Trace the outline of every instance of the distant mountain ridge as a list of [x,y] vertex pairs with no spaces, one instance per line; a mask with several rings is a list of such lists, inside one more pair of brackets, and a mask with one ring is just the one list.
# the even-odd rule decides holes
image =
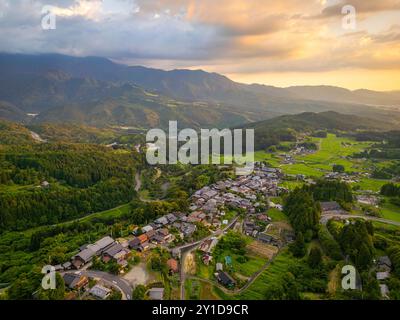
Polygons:
[[[137,66],[132,67],[115,63],[105,58],[93,57],[81,58],[55,54],[38,55],[8,54],[2,53],[0,57],[0,100],[7,104],[0,105],[0,116],[12,120],[33,121],[23,115],[27,113],[41,113],[33,120],[37,122],[56,121],[66,121],[82,123],[96,126],[113,125],[128,125],[144,127],[160,126],[167,120],[183,120],[183,125],[200,126],[230,126],[275,117],[280,115],[307,112],[335,111],[348,114],[361,114],[394,123],[400,119],[400,92],[380,92],[364,90],[351,91],[346,89],[328,86],[279,88],[265,85],[248,85],[235,82],[222,75],[198,70],[177,70],[167,71]],[[377,108],[379,104],[387,109]]]

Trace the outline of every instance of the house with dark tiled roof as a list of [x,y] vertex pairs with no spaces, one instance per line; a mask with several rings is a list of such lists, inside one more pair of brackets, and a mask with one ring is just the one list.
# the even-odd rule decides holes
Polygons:
[[219,282],[226,287],[231,288],[233,288],[236,284],[235,280],[228,274],[226,272],[222,271],[218,271],[217,276],[217,278],[218,282]]
[[130,254],[129,250],[125,249],[121,244],[114,244],[113,246],[109,248],[103,253],[102,258],[103,262],[107,263],[108,262],[112,260],[114,260],[118,263],[122,263],[129,255]]
[[377,266],[379,270],[385,271],[389,271],[390,272],[392,268],[392,263],[389,257],[387,256],[382,256],[378,258]]
[[66,286],[71,289],[79,289],[85,287],[89,282],[88,278],[85,276],[75,274],[71,273],[67,273],[63,275],[63,279]]

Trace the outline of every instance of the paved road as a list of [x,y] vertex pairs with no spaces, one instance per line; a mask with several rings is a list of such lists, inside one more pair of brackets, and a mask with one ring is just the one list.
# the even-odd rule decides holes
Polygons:
[[385,219],[376,217],[358,215],[354,215],[336,214],[326,214],[321,216],[320,222],[325,225],[326,225],[328,221],[334,218],[338,218],[344,220],[355,218],[367,220],[371,221],[375,221],[393,225],[400,226],[400,222]]
[[115,275],[110,274],[106,272],[99,271],[85,270],[81,270],[83,271],[68,272],[66,273],[74,274],[78,272],[78,273],[91,278],[96,278],[100,279],[106,283],[107,284],[115,288],[120,291],[121,291],[123,300],[131,300],[131,296],[133,288],[131,286],[127,281]]

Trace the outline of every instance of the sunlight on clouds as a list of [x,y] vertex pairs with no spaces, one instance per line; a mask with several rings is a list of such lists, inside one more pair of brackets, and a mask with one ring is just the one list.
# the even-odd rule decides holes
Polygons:
[[[314,82],[320,74],[325,84],[340,84],[353,87],[372,86],[372,79],[378,79],[377,87],[391,83],[377,74],[378,70],[384,75],[397,79],[396,74],[400,72],[400,0],[311,0],[307,1],[291,0],[274,1],[270,0],[66,0],[55,1],[34,0],[0,0],[0,4],[4,9],[4,18],[0,20],[0,51],[35,52],[54,52],[78,55],[99,55],[123,62],[171,69],[176,68],[201,68],[230,75],[239,81],[263,82],[267,84]],[[48,2],[56,4],[53,12],[61,17],[56,33],[46,33],[38,29],[41,7]],[[353,4],[357,11],[357,29],[348,31],[342,27],[341,7],[345,4]],[[390,87],[397,86],[400,90],[400,81],[392,81]],[[368,77],[368,71],[375,76]]]
[[103,4],[102,0],[76,0],[72,6],[66,8],[55,6],[53,6],[52,11],[55,14],[62,17],[71,17],[78,16],[83,17],[87,19],[94,20],[94,21],[99,20],[102,9]]

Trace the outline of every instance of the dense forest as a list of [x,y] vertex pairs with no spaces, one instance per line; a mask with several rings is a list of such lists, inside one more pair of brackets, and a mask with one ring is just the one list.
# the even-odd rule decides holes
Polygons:
[[[36,226],[52,224],[82,217],[91,213],[106,210],[131,201],[135,197],[134,184],[134,175],[142,160],[138,153],[127,148],[116,150],[104,146],[91,144],[79,144],[63,142],[57,143],[36,143],[30,140],[29,132],[22,126],[3,123],[2,137],[5,138],[0,150],[0,231],[9,230],[22,230]],[[11,129],[19,133],[11,139],[12,135],[5,133]]]
[[319,220],[321,212],[319,201],[337,201],[344,206],[353,201],[353,197],[351,189],[346,183],[342,183],[337,181],[319,180],[315,184],[309,185],[305,185],[301,188],[297,188],[286,197],[284,211],[296,232],[300,232],[304,234],[316,235],[318,231]]

